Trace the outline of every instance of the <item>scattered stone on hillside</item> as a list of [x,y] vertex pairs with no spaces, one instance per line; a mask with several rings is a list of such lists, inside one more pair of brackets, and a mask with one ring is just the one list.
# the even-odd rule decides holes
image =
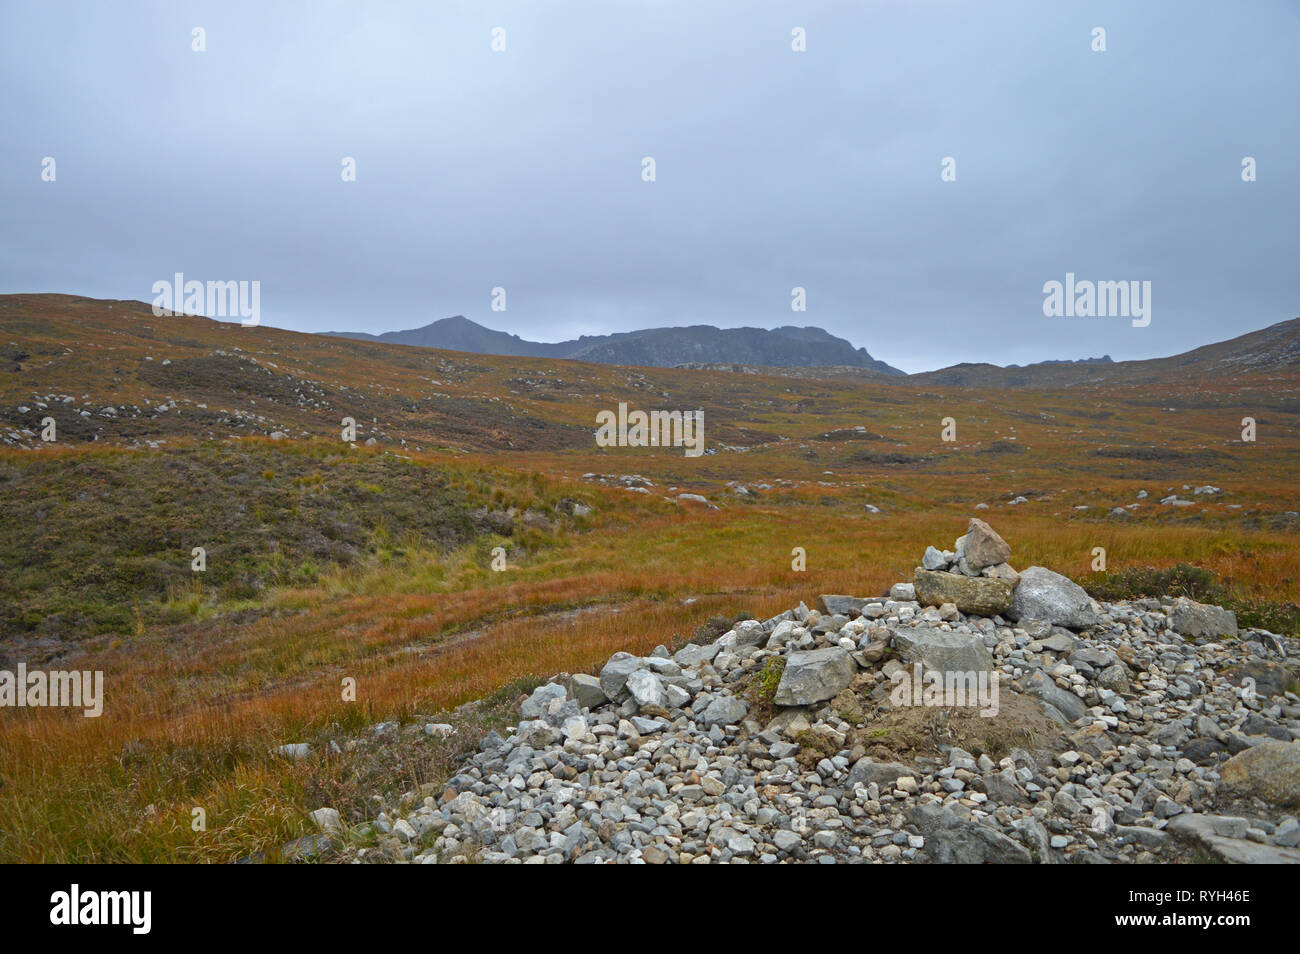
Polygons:
[[924,606],[939,606],[945,603],[954,603],[959,611],[965,614],[989,617],[996,616],[1006,611],[1013,601],[1013,591],[1011,585],[1004,580],[988,577],[973,577],[917,568],[913,580],[915,600]]
[[1178,597],[1169,613],[1172,627],[1179,635],[1189,639],[1227,637],[1238,637],[1238,627],[1235,613],[1217,606],[1199,603],[1185,597]]
[[967,563],[976,570],[989,566],[1008,563],[1012,549],[986,522],[977,518],[971,518],[964,538],[964,553]]
[[1098,624],[1098,615],[1092,599],[1080,586],[1065,576],[1039,566],[1031,566],[1022,571],[1011,602],[1005,613],[1012,620],[1031,618],[1077,630],[1084,629]]
[[787,658],[786,665],[775,694],[774,703],[783,706],[803,706],[832,699],[849,685],[856,671],[856,665],[844,649],[837,646],[823,649],[790,653]]

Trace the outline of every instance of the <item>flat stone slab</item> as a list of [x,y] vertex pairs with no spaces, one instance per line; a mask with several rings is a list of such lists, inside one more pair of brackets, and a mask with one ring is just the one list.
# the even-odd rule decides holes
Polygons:
[[891,642],[903,660],[910,663],[919,663],[928,669],[957,672],[986,672],[994,669],[994,659],[979,635],[962,633],[926,626],[909,627],[890,626]]
[[1216,816],[1190,813],[1176,816],[1167,823],[1166,830],[1177,839],[1199,846],[1225,862],[1235,864],[1300,864],[1300,850],[1259,843],[1242,838],[1229,837],[1218,833],[1223,827]]
[[914,573],[913,584],[917,601],[923,605],[940,606],[946,603],[954,603],[963,614],[987,617],[996,616],[1004,612],[1012,604],[1013,588],[1004,580],[988,577],[973,577],[941,571],[935,571],[917,568]]

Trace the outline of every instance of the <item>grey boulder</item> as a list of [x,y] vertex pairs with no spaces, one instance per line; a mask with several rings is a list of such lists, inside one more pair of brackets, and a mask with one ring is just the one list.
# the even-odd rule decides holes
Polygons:
[[890,626],[892,645],[905,662],[922,664],[926,669],[957,672],[972,672],[991,671],[994,665],[993,658],[979,635],[962,633],[929,626],[906,627]]
[[1013,620],[1031,618],[1077,630],[1097,625],[1100,621],[1094,602],[1080,586],[1064,576],[1040,566],[1031,566],[1022,571],[1010,604],[1004,615]]
[[830,699],[849,686],[856,671],[857,666],[844,648],[834,646],[822,649],[790,653],[774,698],[775,704],[783,706],[803,706]]
[[729,696],[719,696],[711,701],[704,711],[699,720],[705,727],[713,725],[739,725],[748,712],[747,706],[742,700]]
[[1185,638],[1216,638],[1222,636],[1237,637],[1239,634],[1236,613],[1218,606],[1200,603],[1181,596],[1175,602],[1170,612],[1171,624],[1174,631]]
[[568,695],[577,702],[580,708],[596,709],[604,705],[610,700],[603,690],[597,677],[585,673],[572,675],[568,682]]

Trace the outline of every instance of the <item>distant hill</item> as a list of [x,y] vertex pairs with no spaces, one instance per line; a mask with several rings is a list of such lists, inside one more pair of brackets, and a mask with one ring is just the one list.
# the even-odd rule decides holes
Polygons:
[[932,371],[909,375],[908,381],[926,385],[976,387],[1020,387],[1051,388],[1112,383],[1132,385],[1181,379],[1191,383],[1222,377],[1234,377],[1246,374],[1266,374],[1293,373],[1300,367],[1300,318],[1294,318],[1256,331],[1169,357],[1115,362],[1107,357],[1070,362],[1047,361],[1020,367],[1002,367],[985,363],[963,363]]
[[[1104,355],[1098,358],[1073,359],[1051,359],[1032,363],[1026,367],[1032,367],[1042,365],[1078,365],[1101,364],[1110,364],[1114,362],[1109,355]],[[1018,368],[1023,366],[1015,364],[1006,365],[1007,368]]]
[[357,332],[329,332],[332,336],[492,355],[563,358],[602,364],[660,367],[723,363],[768,367],[848,366],[901,376],[901,371],[873,357],[865,350],[820,328],[785,326],[770,330],[752,327],[723,329],[708,325],[654,328],[599,336],[587,336],[556,343],[536,342],[484,327],[460,315],[418,328],[375,335]]

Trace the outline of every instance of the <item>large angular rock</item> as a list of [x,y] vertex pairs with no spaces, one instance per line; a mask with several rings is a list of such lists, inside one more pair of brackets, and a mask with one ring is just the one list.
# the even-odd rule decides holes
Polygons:
[[856,762],[850,770],[846,785],[851,791],[856,784],[869,785],[874,782],[882,789],[889,789],[897,779],[905,776],[916,775],[917,771],[904,764],[893,762],[877,762],[869,757],[863,757]]
[[646,670],[637,670],[629,675],[625,684],[627,689],[640,708],[651,706],[663,708],[667,705],[667,695],[663,684],[657,675]]
[[1221,636],[1238,637],[1238,627],[1235,613],[1218,606],[1200,603],[1181,596],[1175,602],[1170,612],[1172,629],[1180,635],[1187,639],[1204,638],[1216,638]]
[[699,719],[700,723],[706,727],[713,725],[739,725],[747,713],[747,705],[741,700],[731,696],[720,696],[714,698],[705,709]]
[[766,644],[767,649],[778,649],[785,646],[792,639],[797,639],[806,633],[806,629],[799,623],[793,620],[784,620],[776,625],[772,631]]
[[781,680],[778,685],[774,700],[777,705],[788,706],[803,706],[830,699],[849,686],[857,667],[845,649],[836,646],[823,649],[789,653]]
[[601,671],[599,678],[600,687],[609,699],[615,702],[621,702],[627,699],[630,694],[626,687],[626,682],[631,673],[643,668],[643,661],[640,657],[624,652],[615,652]]
[[961,819],[955,812],[942,806],[927,803],[916,806],[907,813],[907,819],[918,828],[926,839],[926,850],[933,862],[965,864],[1030,864],[1033,860],[1028,850],[1018,842],[985,825]]
[[1234,666],[1225,672],[1231,684],[1235,686],[1251,685],[1245,680],[1253,680],[1254,691],[1260,699],[1266,700],[1278,696],[1282,696],[1296,675],[1284,665],[1271,661],[1255,659]]
[[923,605],[940,606],[945,603],[954,603],[960,612],[969,615],[990,617],[1002,614],[1011,604],[1014,595],[1011,586],[1005,581],[993,578],[975,577],[916,568],[913,583],[917,601]]
[[599,679],[588,674],[579,673],[571,676],[568,682],[568,695],[577,702],[580,708],[596,709],[608,703],[609,699],[601,687]]
[[759,620],[746,620],[736,624],[735,628],[716,640],[721,647],[731,649],[762,645],[767,639],[767,632]]
[[1020,575],[1009,563],[1002,563],[982,568],[980,572],[981,576],[1000,579],[1006,582],[1014,589],[1019,583]]
[[927,669],[949,672],[972,672],[991,671],[995,663],[980,635],[960,633],[929,626],[906,627],[890,626],[892,645],[905,662],[922,664]]
[[723,648],[717,641],[709,644],[691,644],[684,647],[673,655],[673,660],[683,667],[695,668],[705,663],[711,663]]
[[1009,560],[1011,548],[985,521],[971,517],[964,540],[964,553],[966,561],[973,569],[980,570],[987,566],[992,566],[1005,563]]
[[543,718],[548,711],[552,703],[565,699],[567,693],[565,687],[552,683],[547,683],[537,688],[520,706],[520,719],[531,720]]
[[840,595],[823,594],[818,597],[823,612],[828,615],[842,615],[851,619],[861,615],[863,608],[868,601],[866,598],[862,598]]
[[1239,753],[1224,763],[1220,769],[1221,785],[1228,790],[1244,795],[1253,795],[1272,804],[1287,808],[1300,808],[1300,742],[1265,742]]
[[1080,586],[1064,576],[1040,566],[1031,566],[1022,571],[1011,602],[1004,615],[1013,620],[1031,618],[1077,630],[1097,625],[1100,621],[1094,602]]
[[931,570],[939,570],[946,569],[948,565],[948,561],[943,552],[932,546],[927,546],[922,559],[922,565],[924,569]]
[[1059,687],[1051,677],[1045,675],[1040,671],[1034,671],[1026,681],[1026,691],[1040,699],[1062,714],[1068,722],[1073,723],[1087,714],[1087,707],[1083,700],[1074,693]]

